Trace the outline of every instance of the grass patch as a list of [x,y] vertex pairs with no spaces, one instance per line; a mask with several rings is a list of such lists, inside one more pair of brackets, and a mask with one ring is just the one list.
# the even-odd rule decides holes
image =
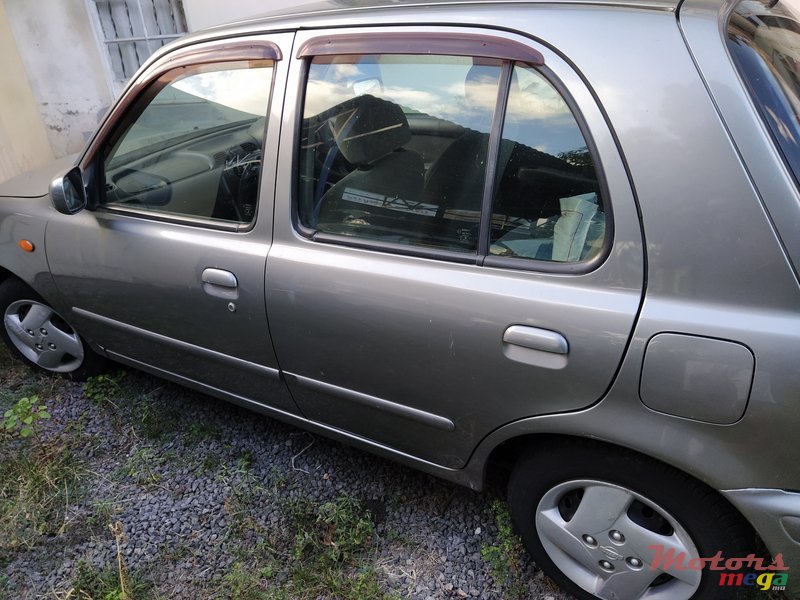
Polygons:
[[135,403],[133,416],[135,430],[145,437],[155,441],[159,440],[168,434],[176,432],[178,423],[180,419],[180,413],[175,407],[154,402],[150,393]]
[[279,501],[285,526],[266,531],[264,527],[253,526],[251,517],[244,517],[248,498],[238,495],[234,504],[229,498],[226,506],[235,521],[239,525],[231,530],[233,534],[258,531],[258,543],[249,549],[240,544],[237,550],[240,558],[218,583],[228,597],[246,600],[307,600],[326,599],[349,600],[376,600],[391,597],[381,591],[377,573],[373,567],[375,534],[371,516],[355,498],[342,496],[332,502],[316,503],[304,496]]
[[156,393],[165,386],[160,381],[156,388],[145,391],[144,387],[149,378],[134,372],[120,369],[111,373],[90,377],[84,385],[83,394],[94,406],[109,408],[116,427],[124,426],[132,426],[137,435],[155,441],[162,439],[165,435],[177,433],[181,414],[179,410],[171,404],[157,401]]
[[82,492],[80,484],[84,471],[83,465],[72,457],[70,452],[60,443],[44,445],[19,444],[12,453],[7,446],[0,454],[3,458],[0,462],[0,562],[18,549],[33,547],[43,535],[56,535],[64,533],[68,525],[67,518],[68,507],[78,499]]
[[213,424],[203,421],[193,421],[189,426],[188,430],[183,437],[185,445],[196,445],[208,439],[220,439],[221,433],[218,427]]
[[130,478],[137,484],[147,487],[156,486],[161,483],[162,475],[156,468],[166,464],[173,456],[169,453],[156,453],[150,446],[140,446],[136,445],[131,451],[122,470],[122,475]]
[[88,378],[84,385],[84,395],[93,404],[97,406],[101,406],[108,403],[117,408],[117,404],[114,401],[127,394],[123,386],[127,383],[127,372],[119,370],[112,373],[96,375]]
[[71,591],[68,597],[83,600],[146,600],[153,597],[153,585],[149,582],[138,576],[125,571],[121,580],[118,568],[109,566],[99,569],[84,561],[78,563]]
[[36,394],[17,399],[3,413],[0,429],[0,563],[10,560],[11,554],[18,550],[35,546],[42,536],[64,534],[68,525],[67,517],[69,506],[78,499],[84,467],[66,448],[64,441],[60,439],[43,442],[38,436],[42,420],[50,419],[50,415]]
[[227,593],[228,597],[240,600],[276,600],[289,597],[280,589],[274,588],[271,581],[276,575],[276,564],[270,560],[263,566],[256,561],[248,563],[241,561],[235,562],[228,573],[222,579],[223,586]]
[[495,583],[506,586],[507,592],[506,598],[517,599],[524,599],[526,594],[526,587],[523,581],[524,561],[524,552],[521,540],[513,531],[511,520],[507,507],[503,502],[496,500],[491,506],[498,530],[497,540],[495,544],[483,544],[481,553],[483,560],[488,566]]
[[153,596],[154,585],[137,574],[129,571],[123,557],[122,546],[127,540],[123,523],[119,521],[107,526],[115,541],[116,547],[116,557],[114,565],[98,569],[85,561],[80,561],[77,567],[72,589],[67,594],[68,598],[76,597],[82,600],[145,600]]
[[93,534],[97,535],[98,531],[105,531],[109,525],[113,523],[115,515],[120,511],[112,500],[108,499],[101,499],[93,502],[91,506],[91,513],[87,518],[87,525]]
[[291,561],[291,580],[287,585],[292,597],[307,598],[336,598],[369,599],[385,598],[379,585],[376,572],[369,564],[375,536],[374,527],[370,514],[363,508],[358,500],[348,496],[341,496],[334,501],[317,505],[305,499],[298,499],[291,502],[288,508],[290,527],[295,532]]

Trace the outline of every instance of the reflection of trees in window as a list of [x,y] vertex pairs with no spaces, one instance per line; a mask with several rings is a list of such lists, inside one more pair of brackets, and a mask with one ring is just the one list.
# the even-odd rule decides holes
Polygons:
[[587,167],[593,166],[592,160],[586,145],[582,147],[574,150],[563,152],[556,156],[569,164],[574,166]]

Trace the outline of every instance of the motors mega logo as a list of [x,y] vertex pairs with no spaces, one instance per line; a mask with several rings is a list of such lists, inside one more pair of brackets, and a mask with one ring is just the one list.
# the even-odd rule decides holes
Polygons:
[[778,553],[770,564],[765,565],[765,559],[751,554],[744,558],[723,558],[720,550],[711,558],[692,558],[687,561],[686,552],[676,552],[675,548],[666,549],[663,545],[651,545],[647,548],[655,552],[650,568],[664,571],[675,570],[689,570],[700,571],[706,568],[711,571],[719,571],[719,585],[733,587],[756,587],[764,591],[770,590],[779,591],[785,590],[788,580],[788,568],[784,563],[782,554]]

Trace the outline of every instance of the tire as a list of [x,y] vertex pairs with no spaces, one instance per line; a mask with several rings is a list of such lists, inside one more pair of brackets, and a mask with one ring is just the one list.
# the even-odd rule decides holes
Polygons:
[[3,320],[3,326],[0,330],[0,335],[12,354],[36,371],[60,375],[80,382],[101,371],[105,365],[105,359],[92,351],[71,325],[28,286],[18,279],[10,278],[0,283],[0,314]]
[[[720,571],[704,569],[700,571],[687,568],[690,558],[713,558],[720,550],[724,559],[745,557],[753,550],[748,538],[750,531],[741,516],[715,491],[672,467],[626,450],[586,440],[573,440],[532,449],[522,456],[513,469],[509,483],[509,505],[513,523],[535,563],[548,575],[577,598],[613,600],[710,600],[735,598],[740,588],[720,585]],[[685,551],[684,569],[653,569],[653,563],[665,565],[648,546],[661,546],[666,552],[675,547],[677,557]]]

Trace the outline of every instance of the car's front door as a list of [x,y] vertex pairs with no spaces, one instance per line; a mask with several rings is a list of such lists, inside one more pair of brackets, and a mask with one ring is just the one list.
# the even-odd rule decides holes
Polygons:
[[163,56],[141,75],[107,120],[82,163],[95,209],[53,219],[46,232],[47,254],[54,280],[71,313],[70,317],[89,340],[103,347],[113,358],[215,391],[295,412],[294,404],[283,387],[269,334],[264,297],[264,270],[271,239],[275,162],[280,113],[291,33],[199,44]]
[[277,193],[275,235],[267,269],[267,300],[276,352],[294,397],[305,416],[377,444],[451,468],[463,466],[477,443],[496,427],[523,417],[583,409],[602,398],[620,363],[640,304],[643,281],[643,248],[633,196],[618,150],[595,102],[573,70],[554,53],[513,34],[456,29],[379,29],[297,33],[298,61],[293,64],[287,89],[305,97],[301,124],[283,127],[282,152]]

